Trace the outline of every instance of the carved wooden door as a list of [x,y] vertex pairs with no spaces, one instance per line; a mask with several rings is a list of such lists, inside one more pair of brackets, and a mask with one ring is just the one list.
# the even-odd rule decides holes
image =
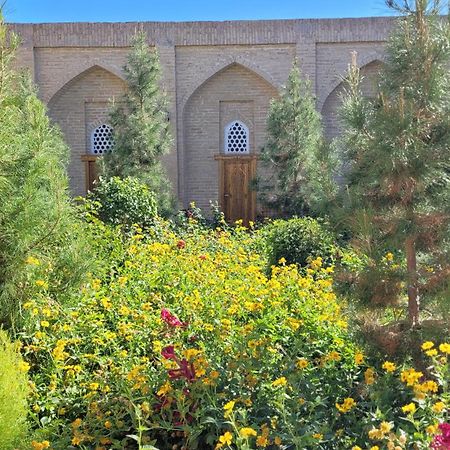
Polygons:
[[244,225],[248,226],[249,222],[255,220],[256,210],[256,194],[251,185],[252,181],[256,174],[256,156],[250,155],[244,156],[217,156],[220,165],[219,190],[220,206],[225,215],[226,220],[231,223],[242,218]]

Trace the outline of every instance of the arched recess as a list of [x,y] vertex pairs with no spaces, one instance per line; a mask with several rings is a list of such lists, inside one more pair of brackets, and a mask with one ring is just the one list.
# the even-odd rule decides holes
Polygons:
[[239,65],[246,68],[251,71],[276,89],[281,88],[271,75],[252,62],[242,57],[234,55],[236,56],[229,57],[222,60],[217,64],[209,68],[204,73],[198,74],[200,78],[194,87],[191,87],[181,99],[181,105],[183,110],[187,102],[197,90],[201,88],[208,80],[226,70],[234,65]]
[[101,123],[108,123],[108,118],[111,99],[120,97],[124,93],[126,85],[122,78],[98,65],[94,65],[76,76],[68,82],[64,84],[60,90],[54,94],[48,104],[49,114],[53,121],[58,124],[70,149],[69,177],[71,190],[75,195],[85,195],[88,181],[85,157],[89,152],[92,130]]
[[264,143],[267,117],[270,100],[278,95],[278,90],[275,86],[253,70],[238,63],[233,62],[206,79],[192,94],[186,102],[183,112],[183,151],[180,157],[180,178],[181,196],[185,205],[193,201],[203,209],[209,210],[209,202],[219,200],[219,174],[218,163],[214,157],[224,152],[224,130],[229,123],[235,120],[247,124],[250,153],[257,153]]
[[[323,104],[322,110],[321,110],[326,137],[329,139],[336,137],[339,133],[340,129],[339,120],[339,109],[342,103],[342,98],[345,94],[346,87],[344,81],[341,81],[328,96]],[[383,64],[383,62],[379,60],[374,60],[361,67],[360,71],[362,79],[361,84],[361,90],[363,94],[368,97],[372,97],[375,96],[377,89],[378,76]]]
[[43,99],[46,103],[49,103],[57,93],[61,92],[66,85],[70,84],[79,77],[83,77],[85,73],[97,68],[102,69],[116,76],[116,77],[125,81],[123,72],[121,68],[98,62],[94,62],[90,61],[92,62],[83,63],[77,66],[75,70],[67,72],[49,91],[44,94]]

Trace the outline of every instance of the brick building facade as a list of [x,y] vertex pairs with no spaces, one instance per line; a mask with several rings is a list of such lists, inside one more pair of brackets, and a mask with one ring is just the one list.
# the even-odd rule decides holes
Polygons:
[[[298,57],[303,72],[311,79],[317,100],[317,108],[322,113],[327,137],[336,135],[338,128],[336,113],[343,88],[342,78],[345,74],[353,51],[358,52],[358,62],[364,76],[364,89],[369,95],[373,88],[373,74],[377,72],[383,58],[383,47],[392,25],[390,18],[365,18],[359,19],[295,20],[173,23],[76,23],[54,24],[13,24],[12,28],[21,35],[23,42],[19,55],[19,64],[29,68],[39,89],[40,97],[47,103],[50,116],[60,126],[71,151],[69,171],[71,189],[75,195],[85,195],[89,174],[89,160],[93,159],[93,132],[107,122],[109,101],[120,96],[125,88],[123,69],[132,36],[140,29],[148,33],[149,45],[158,48],[163,72],[163,82],[170,99],[169,119],[172,125],[174,141],[173,151],[163,160],[182,207],[194,200],[202,208],[208,208],[210,200],[223,202],[228,194],[223,175],[224,156],[244,159],[257,155],[265,139],[265,125],[269,103],[286,81],[294,58]],[[227,154],[230,136],[226,131],[235,121],[241,128],[242,155]],[[230,179],[232,183],[240,177],[237,172]]]

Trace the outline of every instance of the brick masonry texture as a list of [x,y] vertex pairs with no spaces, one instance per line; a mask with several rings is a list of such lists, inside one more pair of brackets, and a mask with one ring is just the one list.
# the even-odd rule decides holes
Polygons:
[[195,200],[201,208],[208,208],[210,200],[218,200],[218,162],[213,156],[224,152],[224,128],[233,120],[242,120],[250,130],[250,152],[258,154],[264,142],[266,117],[271,99],[277,96],[286,81],[294,58],[298,58],[303,72],[310,78],[317,101],[317,108],[322,113],[327,137],[334,137],[339,131],[337,112],[344,89],[342,81],[354,50],[358,53],[358,62],[364,76],[363,90],[368,96],[374,93],[374,77],[382,63],[385,43],[394,22],[393,18],[362,18],[358,19],[343,19],[160,23],[154,22],[116,23],[11,24],[10,28],[22,36],[23,45],[18,55],[18,66],[29,69],[39,89],[40,98],[47,103],[50,116],[61,129],[71,151],[69,171],[71,190],[76,195],[83,195],[86,189],[85,168],[81,158],[90,151],[92,130],[107,121],[110,102],[122,95],[126,87],[123,70],[132,37],[139,30],[147,32],[149,46],[158,49],[163,73],[163,86],[170,99],[169,115],[174,138],[173,149],[164,159],[168,174],[182,207]]

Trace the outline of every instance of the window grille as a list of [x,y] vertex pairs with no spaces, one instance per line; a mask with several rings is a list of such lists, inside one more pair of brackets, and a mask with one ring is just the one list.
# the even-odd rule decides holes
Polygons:
[[112,151],[114,145],[113,130],[110,126],[106,124],[102,124],[93,130],[91,136],[91,154],[96,155],[102,155],[108,153]]
[[243,123],[239,121],[232,121],[225,129],[225,153],[236,154],[242,154],[249,153],[250,150],[249,145],[249,131],[247,126]]

